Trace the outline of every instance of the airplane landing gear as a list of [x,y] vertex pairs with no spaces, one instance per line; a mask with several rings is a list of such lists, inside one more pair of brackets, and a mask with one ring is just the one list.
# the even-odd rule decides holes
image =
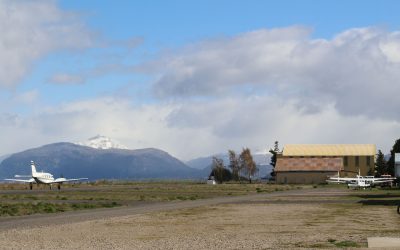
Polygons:
[[61,184],[57,184],[59,185],[57,187],[59,191],[61,188]]
[[33,184],[31,182],[29,185],[30,190],[34,189],[33,188]]
[[400,214],[400,205],[398,205],[397,209],[397,213]]

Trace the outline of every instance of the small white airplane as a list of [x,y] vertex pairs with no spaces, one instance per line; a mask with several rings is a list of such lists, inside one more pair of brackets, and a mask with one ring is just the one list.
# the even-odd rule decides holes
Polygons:
[[326,181],[329,183],[338,183],[338,184],[342,183],[347,184],[349,188],[362,188],[364,189],[368,187],[371,187],[385,183],[391,184],[396,178],[394,178],[390,176],[386,176],[382,178],[376,178],[373,176],[361,176],[359,170],[359,174],[354,178],[348,177],[339,177],[339,171],[337,176],[333,177],[328,177],[330,178]]
[[86,180],[89,178],[82,178],[72,179],[60,178],[54,179],[53,175],[49,173],[41,172],[37,172],[36,169],[35,165],[33,161],[31,161],[31,169],[32,173],[29,177],[29,175],[26,176],[22,175],[15,175],[16,178],[21,178],[25,177],[26,178],[30,178],[29,180],[17,179],[4,179],[7,181],[11,181],[29,183],[30,188],[32,191],[33,187],[33,184],[46,184],[50,186],[50,189],[52,189],[52,184],[57,184],[59,191],[61,188],[61,184],[65,182],[70,182],[75,181]]

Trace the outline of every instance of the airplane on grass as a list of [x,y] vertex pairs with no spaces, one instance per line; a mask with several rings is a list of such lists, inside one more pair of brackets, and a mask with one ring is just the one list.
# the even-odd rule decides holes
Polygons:
[[7,181],[13,181],[18,182],[29,183],[30,188],[32,191],[33,187],[33,184],[46,184],[50,186],[50,189],[52,189],[52,184],[57,184],[58,189],[60,190],[61,188],[61,184],[65,182],[70,182],[83,180],[87,180],[89,178],[82,178],[72,179],[60,178],[54,179],[53,175],[49,173],[41,172],[37,172],[36,169],[35,165],[33,161],[31,161],[31,171],[32,171],[31,175],[23,176],[25,175],[15,175],[16,178],[30,178],[29,180],[17,179],[4,179]]
[[348,177],[339,177],[339,171],[337,176],[333,177],[328,177],[330,178],[326,181],[329,183],[336,183],[341,184],[339,183],[347,184],[348,188],[361,188],[365,189],[366,187],[370,188],[377,185],[381,185],[385,183],[388,184],[392,184],[392,182],[397,178],[394,178],[390,176],[386,176],[382,178],[376,178],[373,176],[361,176],[359,170],[359,174],[354,178]]

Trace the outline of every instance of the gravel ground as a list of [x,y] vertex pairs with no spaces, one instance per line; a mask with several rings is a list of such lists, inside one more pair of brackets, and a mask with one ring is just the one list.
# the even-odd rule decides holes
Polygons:
[[[142,214],[123,216],[79,222],[66,223],[61,225],[50,225],[28,228],[7,229],[0,231],[0,249],[20,249],[24,248],[35,249],[294,249],[333,248],[337,242],[350,242],[355,244],[359,247],[366,247],[367,237],[378,236],[400,237],[400,218],[393,207],[387,206],[363,206],[359,204],[336,204],[284,203],[280,204],[255,202],[245,202],[234,204],[227,204],[211,205],[164,211],[155,211]],[[310,199],[316,199],[318,193],[310,194]],[[292,195],[279,199],[286,200],[293,199]]]

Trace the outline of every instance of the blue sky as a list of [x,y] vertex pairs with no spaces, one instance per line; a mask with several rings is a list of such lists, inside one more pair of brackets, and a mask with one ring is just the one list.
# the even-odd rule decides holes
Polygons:
[[304,25],[314,29],[313,36],[319,38],[329,38],[337,33],[350,28],[380,25],[386,26],[391,29],[396,29],[399,25],[398,9],[399,1],[343,0],[328,1],[310,0],[295,1],[291,0],[277,1],[230,1],[226,0],[210,1],[119,1],[115,4],[105,1],[61,1],[60,4],[62,8],[83,13],[85,21],[91,26],[111,37],[118,39],[127,39],[133,36],[141,36],[154,46],[160,45],[165,46],[172,46],[183,45],[187,43],[222,35],[233,35],[255,29],[282,27],[294,25]]
[[286,143],[374,143],[387,152],[397,137],[397,132],[400,127],[400,117],[395,109],[385,108],[398,105],[393,92],[399,89],[400,35],[399,1],[159,1],[4,1],[0,2],[0,30],[2,34],[0,50],[0,96],[2,104],[0,110],[0,129],[5,139],[0,144],[0,155],[59,141],[78,141],[100,134],[111,137],[131,148],[154,147],[161,148],[183,159],[212,154],[247,146],[258,152],[265,151],[276,140]]

